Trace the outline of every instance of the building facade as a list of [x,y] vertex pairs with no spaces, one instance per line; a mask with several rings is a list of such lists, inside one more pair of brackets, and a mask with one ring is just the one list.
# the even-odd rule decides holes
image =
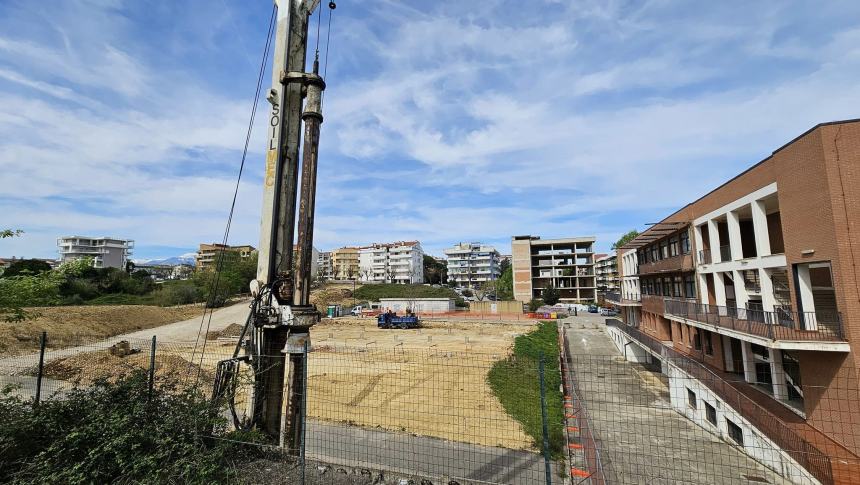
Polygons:
[[207,270],[215,268],[219,252],[224,251],[229,251],[238,254],[240,258],[250,258],[256,251],[255,247],[248,245],[233,246],[216,243],[209,244],[201,243],[196,254],[196,270]]
[[318,254],[317,265],[317,269],[315,276],[324,280],[328,280],[333,278],[332,261],[332,253],[327,251],[320,251]]
[[608,292],[618,292],[620,283],[619,279],[618,262],[616,254],[595,255],[595,267],[594,267],[596,279],[597,293],[605,296]]
[[358,252],[359,274],[359,280],[367,282],[392,283],[422,283],[424,278],[423,265],[423,249],[418,241],[399,241],[391,243],[379,243],[360,248]]
[[134,241],[130,240],[106,237],[71,236],[59,238],[57,242],[59,251],[59,259],[61,263],[89,257],[93,259],[93,265],[97,268],[125,268],[134,247]]
[[[663,349],[660,354],[687,357],[708,369],[708,382],[699,381],[686,391],[711,406],[734,412],[731,418],[708,420],[717,434],[725,434],[755,457],[754,442],[768,441],[787,463],[821,482],[860,483],[860,363],[855,356],[860,349],[860,286],[856,262],[860,255],[860,239],[853,235],[860,229],[860,120],[820,124],[726,183],[657,223],[621,248],[623,293],[634,296],[634,274],[641,290],[640,320],[622,312],[630,328],[618,327],[644,349]],[[799,445],[807,451],[801,456],[790,453]]]
[[331,261],[333,278],[339,280],[354,280],[359,278],[359,252],[360,248],[356,247],[343,247],[338,249],[331,251]]
[[465,243],[461,242],[452,247],[445,250],[447,269],[447,282],[455,282],[458,286],[474,288],[478,288],[484,283],[498,279],[501,273],[500,266],[500,254],[494,247],[477,242]]
[[544,289],[550,285],[559,290],[561,297],[560,301],[566,303],[580,303],[596,301],[596,281],[594,269],[594,237],[585,237],[541,240],[538,236],[525,235],[512,237],[512,262],[514,295],[515,299],[524,302],[542,297]]

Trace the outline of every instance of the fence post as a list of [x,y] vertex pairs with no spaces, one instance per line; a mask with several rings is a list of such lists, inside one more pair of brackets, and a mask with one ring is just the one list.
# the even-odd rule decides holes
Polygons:
[[551,472],[549,448],[548,423],[546,400],[545,380],[544,361],[543,353],[541,351],[539,359],[540,400],[541,402],[542,428],[543,441],[542,445],[545,464],[545,479],[547,485],[551,485]]
[[152,395],[154,384],[155,358],[156,348],[156,337],[157,336],[153,335],[151,344],[150,359],[149,367],[148,384],[148,397],[150,400]]
[[305,471],[306,467],[305,458],[305,452],[306,442],[305,438],[306,434],[307,406],[307,384],[309,341],[306,339],[304,343],[303,362],[302,368],[303,376],[301,407],[300,409],[301,415],[300,448],[301,470],[301,481],[302,485],[305,485]]
[[46,333],[47,332],[43,331],[40,338],[40,353],[37,374],[37,380],[36,385],[34,402],[34,406],[38,406],[40,402],[42,381],[43,379],[44,362],[44,358],[46,346]]

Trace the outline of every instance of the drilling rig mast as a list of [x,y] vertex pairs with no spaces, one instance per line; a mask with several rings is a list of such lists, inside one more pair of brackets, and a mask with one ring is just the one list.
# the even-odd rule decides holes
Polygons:
[[[322,121],[321,100],[325,84],[319,73],[318,57],[314,59],[312,72],[305,72],[309,21],[320,0],[275,0],[277,15],[271,89],[267,97],[272,106],[268,124],[268,142],[265,168],[261,231],[257,279],[251,283],[251,291],[254,298],[246,324],[232,358],[219,363],[213,399],[228,399],[236,427],[256,427],[275,439],[292,454],[298,452],[303,427],[302,396],[305,387],[305,355],[310,345],[310,329],[321,317],[309,300],[319,133]],[[250,365],[254,376],[248,415],[241,419],[236,412],[235,399],[237,376],[242,365]],[[299,155],[304,123],[304,146],[299,190]],[[295,228],[298,228],[298,240],[294,246]],[[328,7],[335,9],[334,1]],[[297,219],[297,192],[299,196]]]

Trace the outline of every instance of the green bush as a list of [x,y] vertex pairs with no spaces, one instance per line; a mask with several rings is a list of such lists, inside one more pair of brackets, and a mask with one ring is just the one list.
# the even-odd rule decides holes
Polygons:
[[533,299],[528,302],[528,306],[529,312],[536,312],[540,307],[544,305],[544,301],[541,299]]
[[38,408],[8,393],[0,395],[0,483],[200,483],[235,482],[237,478],[233,464],[261,456],[263,447],[251,446],[248,442],[260,443],[262,439],[257,433],[229,433],[221,410],[197,393],[166,384],[155,388],[152,395],[148,394],[146,372],[139,372],[115,383],[99,382],[92,387],[72,391],[61,399],[44,401]]
[[4,270],[0,276],[6,278],[16,276],[36,275],[51,271],[51,265],[44,261],[33,259],[22,259],[14,262],[7,268]]
[[554,458],[562,458],[564,445],[562,396],[560,390],[561,381],[557,327],[555,322],[541,322],[536,330],[516,338],[512,355],[495,363],[488,374],[488,383],[508,414],[523,425],[524,431],[533,439],[535,448],[541,449],[543,441],[543,423],[540,402],[539,360],[542,356],[544,363],[544,380],[547,414],[549,451]]

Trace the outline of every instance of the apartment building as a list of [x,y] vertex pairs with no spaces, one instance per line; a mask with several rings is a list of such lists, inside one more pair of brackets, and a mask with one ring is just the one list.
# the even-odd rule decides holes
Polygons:
[[498,279],[501,273],[500,266],[500,254],[494,247],[477,242],[467,243],[462,242],[444,250],[447,260],[447,276],[448,282],[454,282],[459,286],[465,287],[478,288],[486,282]]
[[640,290],[638,272],[638,264],[637,251],[633,249],[619,249],[616,256],[621,258],[618,266],[619,272],[619,288],[614,291],[607,291],[605,298],[607,302],[611,303],[618,307],[623,320],[627,325],[638,326],[641,319],[641,305]]
[[361,281],[372,282],[399,283],[422,283],[424,278],[423,267],[423,249],[418,241],[400,241],[391,243],[378,243],[359,249],[359,276]]
[[596,283],[598,294],[605,294],[609,292],[616,292],[619,288],[619,281],[618,260],[616,254],[599,254],[595,256],[595,268]]
[[93,265],[97,268],[124,268],[133,252],[134,240],[122,239],[107,237],[73,236],[59,238],[57,241],[59,253],[59,259],[61,263],[89,257],[93,259]]
[[332,261],[332,253],[328,251],[320,251],[318,255],[317,262],[317,271],[315,272],[315,276],[322,279],[327,280],[333,278]]
[[[622,293],[617,300],[626,324],[618,327],[617,345],[638,344],[639,349],[662,361],[669,375],[683,375],[691,384],[672,397],[675,407],[713,432],[735,442],[754,458],[802,483],[860,483],[860,362],[854,357],[860,349],[860,287],[857,264],[860,253],[860,171],[860,120],[819,124],[747,170],[649,228],[617,251],[622,259]],[[684,371],[676,362],[695,362]],[[705,368],[704,378],[689,379]],[[689,406],[700,401],[706,406]]]
[[334,279],[343,280],[356,280],[359,276],[359,252],[360,248],[356,247],[344,247],[331,251],[331,264]]
[[512,267],[515,299],[525,302],[542,297],[544,289],[551,285],[559,290],[562,303],[580,303],[594,301],[596,297],[596,281],[594,269],[594,237],[583,237],[541,240],[538,236],[525,235],[512,237]]
[[250,258],[256,251],[255,247],[248,245],[233,246],[216,243],[209,244],[201,243],[196,254],[196,270],[206,270],[214,268],[216,265],[219,252],[224,251],[229,251],[237,254],[242,258]]

